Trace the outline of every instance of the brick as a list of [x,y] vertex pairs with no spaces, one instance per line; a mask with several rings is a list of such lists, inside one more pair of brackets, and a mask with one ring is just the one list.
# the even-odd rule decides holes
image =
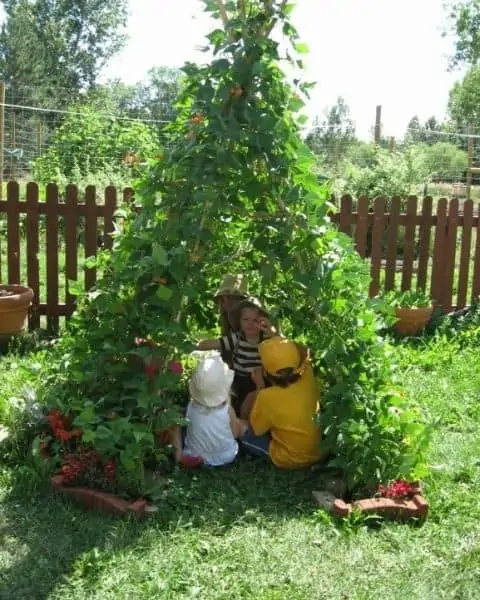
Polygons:
[[102,511],[115,516],[123,516],[128,514],[132,514],[137,518],[143,517],[148,511],[146,510],[148,505],[147,501],[143,499],[139,499],[133,502],[129,502],[118,496],[81,486],[77,487],[63,485],[63,475],[56,475],[51,478],[51,483],[52,487],[55,491],[73,499],[87,508]]
[[367,514],[377,514],[387,518],[399,520],[406,520],[414,518],[419,519],[423,519],[427,518],[429,506],[427,501],[421,494],[417,493],[410,499],[397,499],[382,497],[376,497],[359,500],[352,503],[348,503],[339,498],[334,498],[332,494],[326,491],[317,492],[312,492],[315,499],[319,505],[333,515],[341,518],[345,518],[355,509]]

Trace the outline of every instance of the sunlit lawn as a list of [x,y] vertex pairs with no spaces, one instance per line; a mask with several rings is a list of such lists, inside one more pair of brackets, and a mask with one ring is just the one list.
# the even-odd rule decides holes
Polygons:
[[[0,529],[0,598],[7,600],[82,599],[199,599],[372,600],[376,598],[423,600],[478,600],[480,596],[480,451],[480,393],[479,350],[470,348],[455,355],[444,342],[418,350],[398,349],[407,389],[421,401],[432,418],[440,418],[431,449],[432,475],[426,483],[426,492],[431,504],[431,514],[423,526],[388,523],[375,528],[360,520],[337,524],[314,506],[311,493],[317,486],[318,472],[282,473],[256,461],[243,459],[232,469],[174,473],[157,513],[142,522],[117,520],[83,510],[34,486],[31,478],[19,475],[19,470],[4,471],[1,480]],[[0,402],[5,403],[29,378],[24,366],[49,357],[0,358]]]

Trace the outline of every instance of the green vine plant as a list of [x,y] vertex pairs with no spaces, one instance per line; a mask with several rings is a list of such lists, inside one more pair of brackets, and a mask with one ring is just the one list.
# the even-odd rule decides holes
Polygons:
[[[315,159],[299,133],[307,118],[301,112],[312,84],[296,79],[289,85],[280,65],[288,64],[300,72],[305,48],[289,19],[294,6],[284,0],[199,0],[220,25],[207,36],[214,57],[208,65],[185,64],[186,81],[178,102],[178,119],[168,127],[166,145],[137,186],[136,198],[141,204],[141,211],[122,210],[123,227],[116,232],[113,253],[100,257],[97,267],[105,270],[95,289],[84,297],[56,348],[44,390],[47,405],[74,416],[73,424],[84,432],[82,440],[118,462],[127,474],[142,479],[143,467],[152,456],[159,461],[165,452],[157,446],[156,433],[182,420],[174,398],[180,380],[168,367],[170,360],[183,358],[192,351],[199,332],[213,328],[216,318],[211,292],[224,272],[244,272],[252,281],[253,288],[281,319],[283,331],[310,346],[323,391],[318,419],[323,432],[322,447],[331,464],[343,471],[351,490],[373,490],[378,484],[398,477],[416,479],[425,476],[428,432],[419,408],[396,390],[388,346],[378,337],[380,322],[367,296],[369,278],[367,267],[354,250],[350,238],[338,232],[329,219],[328,189],[319,185],[314,172]],[[138,360],[161,364],[160,374],[152,381],[139,366]],[[157,345],[135,346],[135,337],[152,339]],[[289,44],[285,51],[271,34],[279,32]]]

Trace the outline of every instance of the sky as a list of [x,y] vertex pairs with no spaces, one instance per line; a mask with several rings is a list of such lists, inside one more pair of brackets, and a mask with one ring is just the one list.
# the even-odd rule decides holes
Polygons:
[[[335,103],[337,97],[342,95],[350,108],[360,138],[371,139],[376,105],[382,105],[382,135],[402,137],[411,116],[418,115],[422,121],[433,115],[440,119],[445,116],[449,90],[459,74],[447,73],[448,54],[451,50],[451,41],[441,37],[445,16],[440,0],[298,0],[291,19],[302,40],[309,46],[310,52],[305,58],[306,65],[305,80],[318,82],[307,107],[309,117],[323,116],[325,109]],[[212,28],[212,23],[202,11],[202,3],[198,0],[130,0],[130,16],[128,26],[129,41],[121,54],[114,58],[103,73],[103,78],[119,78],[128,83],[135,83],[144,77],[149,68],[156,66],[180,67],[185,61],[205,61],[205,55],[197,49],[206,42],[204,37]]]

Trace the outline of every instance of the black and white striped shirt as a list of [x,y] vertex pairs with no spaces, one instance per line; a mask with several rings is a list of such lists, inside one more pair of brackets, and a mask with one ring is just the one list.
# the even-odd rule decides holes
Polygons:
[[261,366],[261,362],[258,349],[258,345],[262,340],[262,336],[258,343],[250,343],[242,335],[235,332],[230,332],[220,339],[221,352],[231,352],[233,356],[233,370],[240,375],[249,376],[256,367]]

